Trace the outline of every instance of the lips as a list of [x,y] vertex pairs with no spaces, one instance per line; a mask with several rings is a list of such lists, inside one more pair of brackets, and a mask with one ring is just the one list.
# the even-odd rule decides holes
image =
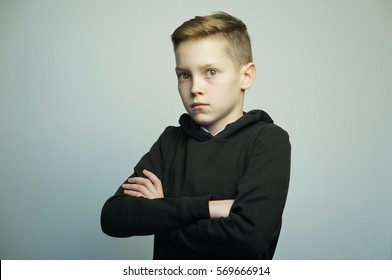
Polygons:
[[198,110],[202,109],[207,106],[209,105],[206,103],[194,102],[196,103],[192,103],[191,106],[191,108],[194,110]]

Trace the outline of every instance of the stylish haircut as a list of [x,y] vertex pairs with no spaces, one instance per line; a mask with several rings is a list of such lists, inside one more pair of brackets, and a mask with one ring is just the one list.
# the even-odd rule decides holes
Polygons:
[[196,40],[203,39],[208,37],[213,38],[222,39],[227,42],[227,53],[232,60],[237,69],[253,61],[250,38],[245,24],[239,19],[223,12],[217,12],[207,16],[198,16],[185,22],[174,31],[171,37],[175,51],[181,42],[189,40]]

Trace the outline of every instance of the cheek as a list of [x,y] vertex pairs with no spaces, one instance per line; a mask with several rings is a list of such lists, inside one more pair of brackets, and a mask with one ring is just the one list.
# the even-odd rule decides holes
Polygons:
[[181,96],[184,91],[184,85],[182,83],[178,82],[177,88],[179,93],[180,93]]
[[227,96],[231,95],[231,93],[233,90],[235,85],[229,80],[223,80],[218,83],[217,83],[210,88],[211,90],[211,91],[219,93],[219,95],[223,94]]
[[186,92],[189,92],[185,89],[187,88],[183,85],[180,85],[179,83],[178,87],[178,91],[182,101],[184,102],[187,98],[190,95]]
[[181,81],[181,83],[179,80],[178,85],[178,90],[181,94],[181,92],[185,92],[189,90],[189,85],[187,84],[190,84],[185,81]]

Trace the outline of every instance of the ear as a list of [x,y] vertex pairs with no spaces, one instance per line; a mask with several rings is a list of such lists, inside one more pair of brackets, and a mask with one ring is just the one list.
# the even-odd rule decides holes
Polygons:
[[254,63],[251,62],[246,65],[245,65],[241,68],[242,80],[241,88],[242,90],[246,90],[250,88],[252,85],[256,75],[256,67]]

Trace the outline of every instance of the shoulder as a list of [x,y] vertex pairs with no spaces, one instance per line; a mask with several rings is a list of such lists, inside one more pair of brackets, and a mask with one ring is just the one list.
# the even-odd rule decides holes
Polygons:
[[288,134],[283,128],[276,124],[275,124],[273,120],[268,113],[262,110],[255,109],[250,111],[244,115],[243,122],[245,125],[247,133],[254,134],[251,136],[268,137],[277,137],[288,138]]
[[182,131],[181,127],[177,126],[167,126],[162,133],[161,136],[170,137],[175,136],[181,133]]
[[258,122],[253,125],[252,134],[253,144],[260,147],[261,146],[265,148],[274,146],[275,147],[280,147],[280,149],[286,149],[290,150],[291,146],[288,132],[281,127],[273,123]]
[[286,131],[281,127],[273,123],[258,122],[255,126],[255,132],[259,135],[274,137],[278,137],[289,138],[289,135],[287,131]]
[[287,132],[283,128],[276,124],[274,122],[266,112],[259,110],[254,110],[250,112],[249,111],[248,116],[248,123],[246,131],[246,134],[252,134],[252,136],[260,136],[281,137],[288,138],[289,136]]
[[175,126],[167,126],[162,133],[159,138],[159,141],[163,143],[164,144],[169,144],[184,139],[185,136],[181,127]]

